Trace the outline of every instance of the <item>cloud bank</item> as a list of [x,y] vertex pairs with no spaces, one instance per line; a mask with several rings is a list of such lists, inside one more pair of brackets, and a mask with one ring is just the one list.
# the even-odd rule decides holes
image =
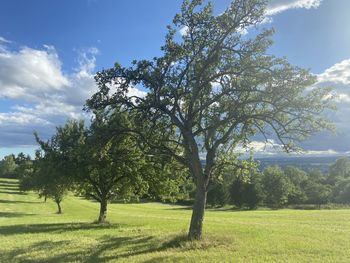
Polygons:
[[96,90],[95,83],[93,77],[93,71],[95,67],[95,57],[98,51],[95,47],[78,52],[78,67],[71,73],[65,73],[62,69],[62,64],[56,51],[53,46],[45,46],[41,49],[34,49],[27,47],[23,47],[18,50],[11,50],[11,42],[0,38],[0,139],[0,147],[21,147],[35,144],[33,134],[34,130],[38,131],[40,135],[46,138],[53,134],[56,126],[64,123],[67,119],[74,118],[85,118],[88,116],[82,110],[84,103]]

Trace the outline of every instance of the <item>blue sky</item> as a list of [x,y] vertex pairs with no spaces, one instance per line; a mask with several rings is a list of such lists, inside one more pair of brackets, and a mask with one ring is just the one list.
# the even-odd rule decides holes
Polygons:
[[[127,66],[133,59],[151,58],[160,54],[160,47],[163,43],[166,26],[171,23],[173,17],[179,10],[182,1],[150,0],[146,1],[136,0],[68,0],[54,1],[38,0],[34,1],[1,0],[0,8],[0,158],[9,153],[23,151],[30,154],[36,149],[32,130],[36,130],[46,139],[54,132],[56,126],[62,124],[69,118],[83,118],[87,115],[81,111],[83,103],[96,89],[93,80],[93,75],[97,70],[110,67],[117,61]],[[318,134],[303,144],[308,154],[343,154],[350,151],[350,15],[350,0],[271,0],[268,8],[269,22],[262,26],[275,28],[274,43],[269,52],[278,56],[286,56],[291,63],[306,68],[319,76],[318,86],[333,85],[338,95],[337,101],[338,111],[329,115],[338,127],[338,135]],[[257,152],[263,154],[275,153],[275,141],[266,146],[257,140],[252,145]],[[229,4],[230,0],[213,0],[217,12],[221,11]]]

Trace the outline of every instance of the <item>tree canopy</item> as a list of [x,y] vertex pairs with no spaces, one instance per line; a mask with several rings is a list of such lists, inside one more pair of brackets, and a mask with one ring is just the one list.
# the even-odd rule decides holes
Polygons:
[[[200,0],[184,0],[180,13],[174,17],[173,26],[169,26],[164,45],[162,47],[163,55],[152,60],[133,61],[132,67],[124,67],[117,63],[114,67],[97,73],[96,78],[99,90],[86,104],[92,109],[108,109],[115,108],[138,112],[142,118],[152,121],[154,126],[169,131],[177,130],[175,138],[164,136],[156,146],[188,167],[195,182],[197,190],[189,232],[189,238],[200,239],[202,235],[202,226],[208,186],[215,168],[218,150],[228,149],[247,142],[254,135],[258,133],[267,138],[274,136],[286,151],[294,150],[294,143],[304,139],[316,131],[329,127],[328,123],[321,115],[322,111],[329,106],[328,89],[312,88],[317,78],[308,71],[292,65],[285,59],[269,55],[267,51],[272,43],[271,37],[274,30],[259,30],[258,26],[265,18],[266,0],[234,0],[228,8],[219,15],[214,15],[212,3],[205,4]],[[130,95],[131,87],[141,87],[148,92],[145,96]],[[251,35],[243,35],[242,31],[253,29],[258,31]],[[186,33],[179,39],[176,33],[184,28]],[[204,158],[204,166],[200,157]]]

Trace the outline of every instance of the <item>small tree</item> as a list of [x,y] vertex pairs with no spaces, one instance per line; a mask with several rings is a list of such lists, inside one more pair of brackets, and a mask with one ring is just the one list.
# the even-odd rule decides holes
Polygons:
[[[44,197],[46,202],[46,198],[50,198],[55,202],[57,206],[57,213],[60,214],[62,213],[62,208],[61,203],[68,190],[71,185],[69,181],[62,176],[62,168],[60,167],[60,163],[56,153],[51,150],[54,148],[55,142],[54,136],[52,139],[45,143],[40,142],[42,145],[42,152],[37,150],[35,160],[29,164],[27,163],[23,163],[24,166],[22,170],[24,172],[20,178],[20,191],[30,191],[32,190],[38,192],[40,198]],[[45,152],[45,155],[42,153]]]
[[207,199],[207,203],[212,206],[221,206],[221,207],[228,203],[229,199],[229,195],[228,186],[226,185],[222,182],[217,182],[213,184],[212,184],[209,190],[208,189]]
[[233,204],[239,208],[246,207],[250,209],[255,209],[258,205],[261,200],[261,194],[257,183],[259,174],[255,173],[249,178],[245,178],[238,176],[234,179],[230,186],[230,199]]
[[276,166],[270,166],[265,169],[263,173],[260,181],[263,197],[264,203],[268,205],[276,208],[281,207],[286,204],[287,204],[290,193],[292,188],[291,183],[284,173],[280,167]]
[[[213,178],[218,152],[224,149],[229,149],[247,141],[250,137],[258,132],[269,138],[273,133],[286,151],[292,150],[293,142],[304,139],[313,133],[328,126],[324,119],[318,116],[329,104],[329,100],[325,98],[329,91],[325,89],[309,88],[316,82],[316,77],[307,71],[291,65],[285,60],[269,55],[267,51],[271,43],[272,30],[266,30],[256,34],[251,38],[240,33],[259,24],[265,19],[266,0],[234,0],[226,10],[218,15],[214,15],[211,3],[204,5],[202,0],[184,0],[180,13],[173,19],[174,27],[169,26],[164,45],[162,49],[163,55],[152,60],[134,61],[132,67],[126,68],[116,63],[114,67],[97,73],[96,78],[99,90],[87,103],[90,108],[102,110],[121,109],[139,113],[142,120],[146,119],[154,123],[153,128],[164,130],[164,135],[175,130],[178,136],[173,137],[165,136],[152,146],[172,156],[188,168],[196,185],[196,194],[189,231],[189,239],[201,239],[202,230],[208,187]],[[147,92],[146,96],[130,95],[129,90],[135,85],[143,87]],[[180,40],[175,33],[184,28],[186,32]],[[141,136],[146,141],[148,136]]]
[[28,154],[27,156],[22,153],[19,153],[15,159],[16,164],[15,175],[16,173],[16,178],[22,178],[22,177],[32,173],[33,167],[33,161],[32,161],[30,156]]
[[325,175],[319,170],[311,170],[308,174],[308,180],[305,188],[305,192],[307,196],[307,202],[310,204],[315,204],[319,206],[322,204],[328,203],[331,199],[332,189],[331,185],[327,184]]
[[306,193],[305,192],[305,188],[308,180],[307,173],[293,166],[288,166],[284,169],[284,173],[291,183],[290,193],[289,194],[288,199],[288,203],[291,204],[299,204],[304,203],[307,199]]
[[11,154],[4,157],[4,158],[0,164],[0,176],[10,178],[14,178],[15,176],[16,164],[14,155]]

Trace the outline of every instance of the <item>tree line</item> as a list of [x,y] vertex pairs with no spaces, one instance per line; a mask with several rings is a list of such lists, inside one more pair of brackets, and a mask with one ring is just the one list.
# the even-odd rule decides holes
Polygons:
[[[97,148],[95,144],[84,144],[83,148],[70,149],[75,155],[74,163],[69,164],[64,158],[74,158],[67,155],[63,156],[63,148],[68,147],[67,142],[59,146],[57,142],[63,143],[62,138],[74,130],[80,130],[86,132],[82,122],[69,121],[65,126],[57,129],[57,134],[46,143],[37,138],[41,145],[41,149],[37,151],[34,159],[21,153],[16,156],[12,154],[4,157],[0,164],[0,177],[19,178],[21,191],[36,191],[43,199],[52,198],[57,205],[58,213],[62,213],[61,201],[69,191],[77,195],[92,199],[100,203],[100,211],[97,222],[101,223],[105,222],[107,214],[107,203],[111,201],[121,201],[125,202],[142,200],[184,204],[193,204],[195,193],[195,185],[190,178],[189,172],[181,169],[176,162],[166,161],[162,163],[151,158],[145,160],[142,156],[141,149],[137,149],[123,140],[119,141],[120,145],[114,145],[115,150],[124,151],[123,159],[114,159],[115,153],[105,152],[110,157],[99,155],[98,159],[95,154],[101,154],[100,150],[111,147],[108,143],[103,147]],[[323,204],[350,204],[350,158],[341,158],[331,165],[327,174],[315,169],[305,171],[293,166],[282,168],[276,165],[266,167],[263,171],[259,171],[259,163],[252,159],[244,160],[236,159],[217,175],[208,192],[207,205],[213,207],[221,207],[229,205],[242,209],[255,209],[260,206],[275,208],[297,205],[312,205],[319,207]],[[81,163],[77,163],[78,158],[85,161]],[[56,141],[55,150],[53,141]]]
[[213,184],[212,188],[208,193],[208,204],[215,206],[222,206],[230,204],[234,205],[239,208],[255,209],[259,206],[265,206],[273,208],[281,208],[286,206],[305,207],[312,205],[319,207],[323,204],[350,204],[350,160],[347,158],[340,158],[334,164],[330,165],[328,173],[324,173],[317,169],[313,169],[304,171],[294,166],[288,166],[284,168],[277,166],[268,166],[261,172],[257,170],[248,173],[239,173],[227,174],[224,179]]

